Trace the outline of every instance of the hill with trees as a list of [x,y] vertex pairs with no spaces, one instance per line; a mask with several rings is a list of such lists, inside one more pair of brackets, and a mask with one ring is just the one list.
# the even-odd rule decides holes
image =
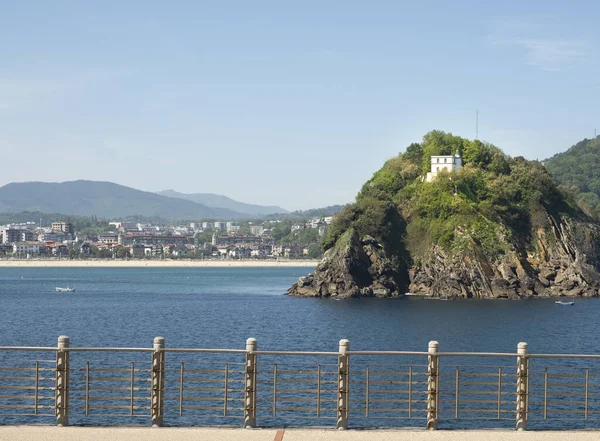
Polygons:
[[[596,244],[600,234],[599,224],[578,207],[574,199],[560,189],[542,164],[519,157],[511,158],[493,145],[466,139],[439,131],[432,131],[424,136],[421,143],[411,144],[404,152],[386,162],[361,189],[354,203],[347,205],[335,219],[324,242],[325,258],[310,276],[300,279],[289,291],[290,295],[350,297],[365,296],[399,296],[408,291],[431,296],[506,298],[561,295],[597,295],[600,284],[600,250]],[[464,166],[457,172],[440,172],[432,182],[426,182],[423,177],[430,168],[430,156],[453,155],[457,150],[462,157]]]
[[592,139],[584,139],[567,150],[543,161],[543,164],[556,181],[560,187],[574,194],[577,201],[585,211],[597,218],[600,216],[600,136]]

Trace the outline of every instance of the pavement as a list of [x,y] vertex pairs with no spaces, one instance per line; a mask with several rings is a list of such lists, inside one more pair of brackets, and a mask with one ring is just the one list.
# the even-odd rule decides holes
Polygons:
[[0,426],[0,441],[161,441],[165,440],[188,441],[356,441],[472,441],[563,441],[567,440],[586,441],[600,441],[600,431],[594,430],[570,431],[527,431],[521,432],[505,430],[434,431],[418,430],[371,430],[299,429],[290,428],[278,429],[200,428],[101,427],[82,427],[26,426]]

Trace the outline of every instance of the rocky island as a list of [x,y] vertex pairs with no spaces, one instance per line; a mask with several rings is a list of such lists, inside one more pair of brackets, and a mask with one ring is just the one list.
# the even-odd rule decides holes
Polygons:
[[573,196],[559,188],[541,163],[520,157],[512,158],[493,145],[469,140],[438,131],[426,134],[421,143],[409,145],[405,152],[387,161],[362,188],[354,203],[347,205],[335,219],[324,242],[325,256],[313,273],[300,279],[288,291],[289,295],[300,296],[348,298],[365,296],[398,297],[408,292],[425,295],[470,298],[527,298],[539,296],[598,296],[600,287],[600,224],[578,206]]

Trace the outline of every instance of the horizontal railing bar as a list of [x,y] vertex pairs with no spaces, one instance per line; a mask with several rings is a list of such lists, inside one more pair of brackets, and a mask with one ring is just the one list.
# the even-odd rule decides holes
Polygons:
[[[547,401],[548,406],[549,405],[579,405],[583,406],[585,405],[585,401]],[[580,409],[579,411],[584,413],[584,409]],[[555,409],[554,411],[560,411],[559,409]]]
[[[407,412],[409,411],[408,407],[407,409],[401,408],[369,408],[369,411],[378,412]],[[427,412],[427,409],[416,409],[412,408],[410,412]],[[408,417],[375,417],[378,418],[388,418],[392,419],[396,418],[401,419],[405,419]],[[371,415],[369,415],[369,420],[371,417]],[[419,417],[414,418],[418,420]]]
[[[548,372],[548,378],[553,378],[551,377],[560,378],[586,378],[586,375],[584,374],[560,374],[556,373]],[[529,376],[531,377],[544,377],[546,373],[533,373]],[[587,377],[588,378],[594,378],[597,376],[590,374]]]
[[[185,387],[184,386],[183,391],[211,391],[224,392],[225,390],[223,387],[219,388],[213,388],[191,387]],[[242,393],[244,392],[243,388],[242,390],[230,388],[226,388],[228,393],[233,392],[237,392]],[[162,390],[167,390],[178,391],[181,389],[177,388],[165,388]]]
[[[37,413],[11,413],[7,414],[3,413],[0,413],[0,417],[24,417],[22,416],[31,417],[56,417],[55,413],[47,414]],[[42,406],[38,406],[38,408],[42,408]]]
[[[96,377],[90,376],[89,379],[90,382],[95,381],[113,381],[117,382],[124,381],[130,382],[131,381],[131,377]],[[138,381],[142,381],[145,379],[138,379]],[[151,381],[150,379],[147,380]]]
[[[134,348],[112,347],[71,347],[67,348],[49,347],[11,346],[0,346],[0,351],[54,351],[77,352],[113,351],[116,352],[154,352],[155,348]],[[435,355],[442,357],[446,356],[457,357],[517,357],[518,353],[468,352],[439,352]],[[156,350],[163,352],[180,352],[199,353],[203,352],[214,353],[233,353],[244,354],[249,352],[243,349],[215,349],[193,348],[163,348]],[[270,355],[299,355],[322,356],[339,356],[339,352],[292,351],[254,351],[253,354]],[[425,356],[431,355],[427,352],[419,351],[348,351],[347,355],[402,355]],[[600,354],[540,354],[528,353],[525,358],[577,358],[600,359]]]
[[[407,395],[409,391],[407,390],[387,389],[370,389],[369,392],[370,394],[375,393],[383,393],[388,394],[390,393]],[[413,389],[412,394],[416,395],[417,394],[427,394],[427,391],[422,391],[414,390]]]
[[[152,408],[149,406],[144,406],[116,405],[88,405],[87,407],[90,409],[127,409],[142,410],[146,410]],[[127,415],[125,414],[121,416],[130,416],[132,415]]]
[[[36,371],[36,367],[29,367],[25,368],[21,367],[0,367],[0,371]],[[39,369],[38,367],[38,371],[54,371],[57,369],[53,368],[44,368],[40,367]]]
[[[501,353],[481,352],[477,353],[473,352],[439,352],[434,355],[440,356],[465,357],[516,357],[519,355],[515,353]],[[411,351],[349,351],[347,355],[396,355],[429,356],[429,352]]]
[[[486,381],[461,381],[460,384],[461,386],[466,385],[490,385],[495,386],[497,387],[499,383],[498,382]],[[503,382],[502,381],[501,386],[508,386],[513,384],[509,382]],[[450,385],[454,383],[448,382],[441,382],[440,380],[440,384],[448,384]]]
[[262,355],[289,355],[294,356],[292,355],[311,356],[338,356],[341,354],[338,352],[322,352],[300,351],[254,351],[253,354]]
[[[565,391],[563,392],[547,391],[546,394],[549,395],[573,396],[585,396],[585,392],[571,392]],[[533,396],[543,396],[544,392],[542,391],[540,392],[529,392],[528,395]]]
[[71,347],[67,348],[64,348],[63,351],[68,352],[154,352],[154,348],[125,348],[99,347],[95,348],[91,347]]
[[[87,415],[83,414],[71,414],[71,416],[83,417],[90,418],[104,418],[108,417],[115,418],[148,418],[148,414],[146,413],[131,414],[127,413],[116,414],[104,413],[97,413],[91,414],[91,413]],[[148,410],[147,408],[143,410]],[[130,407],[127,408],[130,409]]]
[[590,359],[600,359],[600,355],[596,354],[527,354],[526,357],[529,358],[577,358],[581,359],[585,358]]
[[[278,411],[276,412],[285,411],[302,411],[307,412],[305,411],[315,412],[317,411],[317,407],[281,407],[277,406],[276,410]],[[266,408],[263,410],[268,410],[272,412],[273,408]],[[325,409],[320,409],[321,412],[327,410]],[[331,412],[335,409],[330,409]]]
[[241,349],[206,349],[200,348],[196,349],[192,348],[163,348],[159,350],[162,352],[185,353],[223,353],[242,354],[246,354],[248,351]]
[[[182,409],[185,410],[212,410],[223,411],[223,406],[216,407],[214,406],[183,406]],[[237,408],[232,408],[228,407],[227,410],[230,411],[241,411],[245,409],[243,407]],[[222,412],[220,416],[223,416]]]
[[[0,382],[3,381],[9,381],[7,380],[14,381],[35,381],[37,377],[33,376],[19,377],[0,376]],[[39,377],[38,380],[39,381],[55,380],[55,378],[47,377]]]
[[[225,369],[195,369],[187,368],[186,366],[185,372],[186,374],[195,373],[225,373]],[[175,372],[179,373],[181,371],[178,369],[165,369],[164,373],[170,373]],[[227,369],[229,373],[234,372],[230,369]],[[239,371],[240,373],[243,371]]]
[[[420,400],[396,399],[375,399],[369,398],[368,402],[371,403],[418,403],[419,401]],[[362,399],[358,401],[361,403],[366,403],[367,401],[366,399]],[[379,410],[375,407],[373,407],[369,406],[369,410]],[[421,400],[421,402],[426,402],[426,400]]]
[[[20,390],[18,389],[27,390],[35,390],[37,386],[18,386],[0,385],[0,390],[6,389],[11,390]],[[53,391],[57,389],[54,387],[41,387],[41,386],[36,389],[41,390],[51,390]]]
[[[132,397],[130,396],[120,396],[116,395],[112,396],[93,396],[91,395],[87,397],[89,401],[131,401]],[[151,397],[139,396],[134,396],[133,399],[135,401],[151,401]],[[82,400],[85,398],[82,396],[80,397],[76,397],[77,399],[76,401]]]
[[[96,368],[90,367],[88,372],[132,372],[131,368]],[[135,372],[151,372],[151,369],[144,369],[136,368],[132,371]],[[74,369],[70,369],[70,371],[74,371],[87,372],[88,370],[85,366],[84,368]]]
[[[223,383],[223,378],[185,378],[183,383]],[[244,383],[246,380],[236,380],[228,379],[228,383]],[[175,378],[166,380],[176,383],[181,383],[181,378]]]
[[[498,372],[492,373],[472,373],[461,370],[460,372],[460,376],[463,377],[491,377],[498,378],[499,376]],[[516,377],[516,374],[513,374],[505,373],[500,375],[502,377]],[[440,376],[454,377],[455,373],[441,373]]]
[[427,352],[415,351],[348,351],[347,354],[351,356],[352,355],[403,355],[422,356],[426,356],[431,355]]
[[[90,386],[87,390],[92,391],[96,390],[97,391],[129,391],[133,389],[130,387],[96,387]],[[140,387],[134,387],[133,390],[136,391],[149,391],[152,389],[149,387],[142,388]],[[85,388],[74,388],[70,390],[86,391],[85,390],[87,389]]]

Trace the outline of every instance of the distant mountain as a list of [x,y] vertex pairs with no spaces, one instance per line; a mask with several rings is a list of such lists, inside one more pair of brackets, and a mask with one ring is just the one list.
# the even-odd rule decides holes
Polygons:
[[214,208],[187,200],[159,195],[108,182],[78,180],[59,183],[33,182],[11,183],[0,188],[0,212],[8,212],[35,211],[73,215],[95,216],[108,219],[135,216],[155,217],[182,220],[217,219],[232,219],[249,218],[247,214],[224,208]]
[[239,202],[228,197],[221,195],[209,193],[198,193],[186,194],[177,192],[173,190],[158,191],[157,194],[173,198],[178,198],[190,201],[214,208],[224,208],[251,215],[252,216],[261,216],[278,213],[288,213],[288,211],[278,206],[268,206],[256,205]]
[[543,161],[544,166],[561,187],[566,189],[574,194],[578,203],[589,213],[600,218],[600,136],[592,139],[584,139],[565,151]]

